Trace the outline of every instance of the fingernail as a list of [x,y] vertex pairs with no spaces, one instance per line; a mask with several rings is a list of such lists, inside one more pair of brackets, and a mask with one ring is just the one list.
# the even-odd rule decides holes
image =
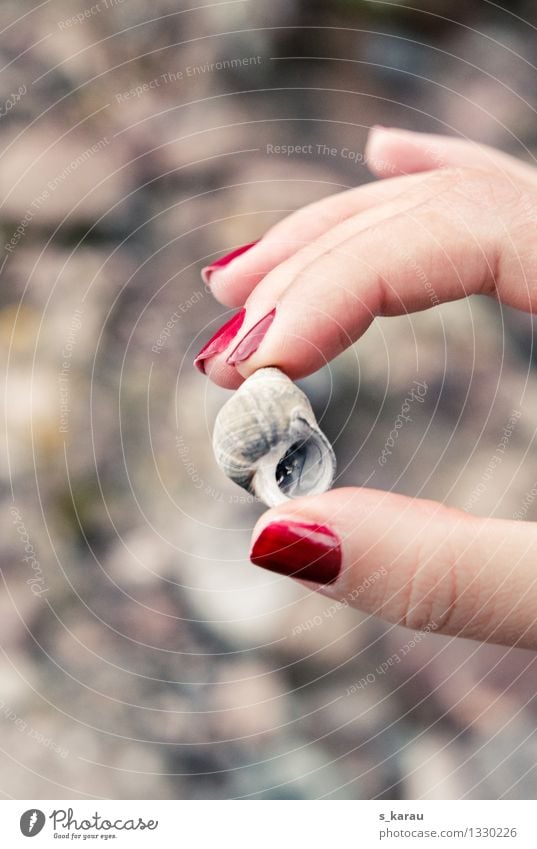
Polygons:
[[194,365],[201,373],[205,374],[205,368],[204,364],[206,360],[224,351],[235,336],[239,330],[243,322],[245,314],[245,309],[241,308],[229,321],[224,324],[202,348],[194,360]]
[[229,356],[226,361],[230,365],[235,365],[243,362],[249,358],[259,347],[271,324],[275,316],[276,310],[275,307],[273,310],[258,321],[243,338],[234,349]]
[[257,244],[259,240],[242,246],[241,246],[219,258],[219,259],[202,269],[201,274],[202,278],[206,284],[210,284],[210,279],[214,271],[218,269],[226,266],[233,260],[244,253]]
[[336,580],[340,571],[342,555],[340,542],[335,534],[326,526],[313,523],[285,521],[272,522],[264,528],[254,544],[250,556],[252,562],[256,565],[287,576],[322,584],[330,584]]

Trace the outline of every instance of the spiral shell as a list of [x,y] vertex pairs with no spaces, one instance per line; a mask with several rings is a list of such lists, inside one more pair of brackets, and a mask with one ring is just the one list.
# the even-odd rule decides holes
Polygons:
[[213,448],[217,462],[228,477],[271,507],[298,496],[325,492],[332,485],[336,469],[335,455],[329,441],[319,428],[308,398],[286,375],[276,368],[263,368],[251,375],[225,404],[216,418],[213,435]]

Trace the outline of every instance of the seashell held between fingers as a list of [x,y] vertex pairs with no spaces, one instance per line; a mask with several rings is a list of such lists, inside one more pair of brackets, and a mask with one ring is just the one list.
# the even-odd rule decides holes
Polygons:
[[336,469],[335,455],[329,441],[319,428],[308,397],[278,368],[263,368],[251,375],[225,404],[216,418],[213,435],[213,448],[218,464],[230,479],[259,498],[270,507],[298,496],[325,492],[332,486]]

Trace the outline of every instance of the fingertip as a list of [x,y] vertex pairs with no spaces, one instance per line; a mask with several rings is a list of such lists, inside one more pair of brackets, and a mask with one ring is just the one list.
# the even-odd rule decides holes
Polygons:
[[337,580],[341,568],[342,556],[340,540],[329,527],[316,522],[297,521],[287,518],[279,521],[273,521],[266,525],[254,542],[250,555],[250,559],[254,565],[285,576],[323,586],[334,584]]
[[379,125],[374,125],[369,132],[365,150],[365,159],[367,167],[376,176],[380,177],[397,176],[405,172],[398,168],[397,155],[401,142],[399,134],[403,132],[395,128],[389,128]]
[[213,296],[218,302],[225,306],[232,308],[242,307],[247,296],[240,284],[240,279],[237,274],[226,269],[220,269],[215,271],[211,271],[206,282],[206,285]]
[[210,288],[210,281],[213,269],[210,265],[209,265],[202,268],[200,273],[203,281],[206,287]]
[[221,387],[232,390],[237,389],[242,383],[244,379],[240,373],[236,369],[231,366],[227,365],[225,361],[219,356],[215,356],[205,361],[204,366],[204,373],[212,382]]
[[245,299],[241,290],[241,269],[248,268],[248,260],[247,255],[258,245],[260,240],[256,240],[236,248],[201,269],[201,277],[206,287],[218,301],[229,306],[241,306]]

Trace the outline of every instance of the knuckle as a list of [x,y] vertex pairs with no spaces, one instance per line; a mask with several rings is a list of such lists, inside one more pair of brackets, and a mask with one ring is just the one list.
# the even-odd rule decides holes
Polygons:
[[523,182],[504,173],[480,171],[476,169],[462,169],[464,173],[458,180],[456,190],[458,199],[463,198],[462,219],[470,229],[478,234],[488,260],[488,272],[484,275],[482,293],[508,299],[510,305],[528,309],[528,292],[532,308],[535,309],[534,285],[536,280],[537,256],[534,234],[537,217],[537,192]]
[[464,199],[473,207],[478,207],[481,212],[489,212],[493,209],[495,218],[498,214],[509,213],[518,207],[523,193],[519,182],[507,174],[502,173],[498,170],[490,171],[473,167],[463,167],[455,169],[447,169],[447,173],[451,172],[453,184],[458,195]]
[[[402,624],[415,631],[430,630],[452,633],[451,628],[460,613],[460,607],[458,571],[458,549],[451,534],[439,535],[437,522],[443,522],[448,527],[445,511],[452,512],[447,508],[438,514],[438,505],[434,505],[435,514],[432,520],[435,526],[431,535],[423,532],[418,543],[413,548],[412,561],[409,566],[409,577]],[[427,513],[427,503],[422,507]]]
[[533,236],[537,219],[537,195],[534,191],[530,191],[525,187],[521,187],[519,191],[513,219],[513,229],[525,235],[527,234]]

